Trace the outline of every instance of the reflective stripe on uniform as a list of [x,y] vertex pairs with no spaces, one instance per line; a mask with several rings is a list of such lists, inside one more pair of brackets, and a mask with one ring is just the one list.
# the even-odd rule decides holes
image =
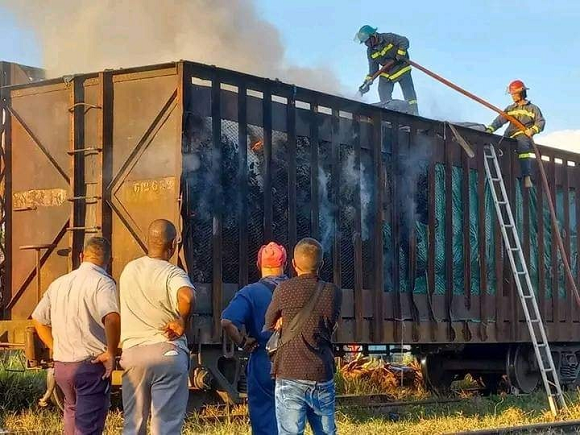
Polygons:
[[526,153],[520,153],[519,156],[520,159],[532,158],[534,155],[534,153],[524,152]]
[[535,125],[531,128],[535,131],[537,132],[535,133],[539,133],[540,131],[539,127],[536,125]]
[[487,126],[486,128],[486,132],[487,131],[491,133],[493,133],[495,130],[496,129],[491,126]]
[[417,100],[409,100],[408,102],[410,105],[413,104],[417,104]]
[[515,138],[515,137],[520,135],[525,133],[523,132],[525,131],[518,131],[516,132],[509,137],[511,138]]
[[371,58],[373,59],[377,59],[375,58],[383,56],[393,47],[393,44],[389,44],[380,51],[374,52],[376,53],[371,54]]
[[380,76],[388,79],[390,76],[388,73],[381,73]]
[[371,80],[372,78],[372,76],[371,75],[367,75],[365,78],[365,80]]
[[524,109],[515,109],[517,110],[508,111],[507,114],[511,116],[515,116],[519,115],[531,117],[533,120],[535,117],[535,113]]
[[406,51],[401,49],[398,49],[397,52],[398,55],[405,55],[406,53]]
[[405,73],[410,71],[412,66],[408,65],[390,76],[390,79],[393,80],[399,77]]

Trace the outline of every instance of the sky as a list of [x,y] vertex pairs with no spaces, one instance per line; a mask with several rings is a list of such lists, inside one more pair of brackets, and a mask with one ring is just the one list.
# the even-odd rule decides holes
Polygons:
[[[511,80],[522,79],[530,89],[528,98],[541,108],[547,120],[545,133],[559,132],[560,142],[570,140],[580,153],[580,0],[531,0],[516,2],[501,0],[408,0],[403,3],[342,0],[298,0],[288,1],[258,0],[258,10],[280,30],[287,49],[287,57],[299,65],[329,63],[343,84],[355,91],[364,79],[367,67],[365,47],[353,42],[353,36],[361,25],[369,24],[384,32],[391,32],[406,36],[411,40],[409,52],[412,59],[503,109],[511,102],[505,90]],[[432,118],[489,123],[494,113],[415,70],[413,74],[421,114]],[[376,88],[372,89],[367,100],[377,100]],[[571,130],[566,136],[560,132]]]
[[[529,98],[541,108],[547,121],[546,130],[538,142],[580,150],[580,122],[578,98],[580,94],[580,0],[530,0],[511,4],[501,0],[408,0],[402,3],[342,0],[254,0],[259,16],[278,29],[285,49],[284,58],[286,63],[304,67],[321,66],[329,68],[340,81],[344,96],[353,98],[367,71],[366,48],[354,42],[352,37],[361,25],[369,24],[384,32],[395,32],[411,39],[409,52],[412,59],[503,109],[511,101],[505,90],[511,79],[522,79],[530,89]],[[488,123],[494,118],[494,113],[419,72],[414,70],[413,74],[421,115],[436,119]],[[0,12],[0,58],[31,65],[42,65],[42,51],[32,30],[19,27],[11,14]],[[378,100],[376,85],[364,99],[370,103]],[[396,86],[395,97],[401,96]],[[267,30],[262,37],[268,38]]]

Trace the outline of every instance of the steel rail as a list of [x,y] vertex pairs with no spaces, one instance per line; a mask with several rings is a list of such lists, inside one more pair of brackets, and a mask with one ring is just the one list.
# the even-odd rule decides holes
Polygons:
[[453,432],[453,434],[458,435],[512,435],[530,433],[542,433],[575,434],[579,432],[580,428],[580,420],[574,420],[568,421],[531,424],[529,425],[514,426],[480,430],[459,432]]

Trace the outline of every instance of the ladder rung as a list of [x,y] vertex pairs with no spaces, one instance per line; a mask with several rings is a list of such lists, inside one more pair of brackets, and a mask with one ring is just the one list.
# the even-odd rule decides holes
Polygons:
[[506,228],[513,228],[513,225],[511,224],[504,224],[503,226]]
[[498,205],[499,204],[503,205],[509,203],[506,201],[498,201]]
[[518,275],[523,275],[527,273],[524,271],[516,271],[517,276]]
[[501,180],[501,178],[498,178],[490,177],[490,180],[494,182],[497,182]]
[[535,323],[541,323],[541,320],[539,319],[530,319],[530,322]]
[[100,153],[102,150],[102,148],[96,147],[89,147],[85,148],[75,149],[71,151],[66,152],[68,153],[67,154],[71,155],[80,154],[78,153],[91,154]]
[[537,346],[540,347],[547,347],[547,344],[545,343],[538,343]]
[[510,247],[509,249],[512,251],[518,251],[521,249],[517,247]]

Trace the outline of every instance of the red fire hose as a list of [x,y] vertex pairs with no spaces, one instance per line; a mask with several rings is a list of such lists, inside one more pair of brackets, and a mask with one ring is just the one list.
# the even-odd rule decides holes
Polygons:
[[[555,209],[544,167],[540,152],[532,138],[531,141],[539,169],[542,186],[547,199],[552,223],[558,248],[560,253],[568,281],[572,289],[577,303],[580,307],[580,295],[573,277],[568,259],[561,236],[557,220]],[[407,60],[409,64],[438,81],[492,110],[499,114],[522,131],[526,131],[526,127],[518,120],[497,107],[453,83],[413,61]]]

